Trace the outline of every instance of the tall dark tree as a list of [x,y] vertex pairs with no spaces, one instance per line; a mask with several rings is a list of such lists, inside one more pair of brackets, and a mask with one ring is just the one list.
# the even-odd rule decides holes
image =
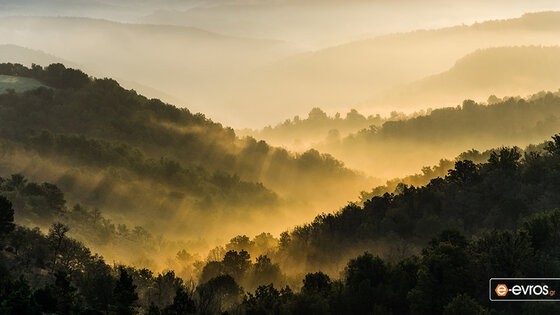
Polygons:
[[462,161],[456,161],[454,169],[449,170],[448,173],[447,179],[452,182],[461,186],[468,185],[476,182],[479,178],[478,168],[476,164],[468,160]]
[[254,263],[252,267],[251,278],[251,283],[253,287],[257,287],[262,284],[279,283],[282,279],[282,275],[280,267],[278,264],[273,264],[268,256],[264,255],[261,255],[257,257],[255,264]]
[[34,292],[34,300],[40,307],[42,312],[46,313],[69,314],[74,314],[79,312],[82,305],[80,296],[77,291],[77,288],[72,285],[70,277],[66,272],[60,270],[55,272],[55,282]]
[[208,282],[198,286],[197,290],[199,297],[199,305],[200,307],[199,312],[203,314],[209,314],[222,313],[222,312],[232,308],[240,302],[241,302],[241,295],[243,291],[232,276],[225,274],[227,275],[221,275],[211,279]]
[[503,171],[512,172],[516,170],[519,165],[519,160],[521,157],[521,153],[519,152],[519,148],[515,147],[511,148],[504,148],[499,149],[496,153],[496,151],[492,152],[488,161],[489,166],[494,169],[499,169]]
[[278,308],[281,301],[280,297],[280,293],[272,284],[259,286],[256,290],[254,294],[248,293],[244,299],[242,304],[244,310],[247,315],[259,315],[278,314],[279,312]]
[[32,290],[26,280],[22,276],[13,282],[11,279],[0,279],[0,314],[15,315],[34,315],[39,313],[38,307],[31,297]]
[[460,293],[473,293],[473,284],[472,274],[466,249],[467,243],[466,239],[459,232],[452,230],[448,230],[442,232],[430,242],[429,246],[424,249],[422,255],[422,264],[418,272],[418,281],[416,286],[409,294],[409,299],[411,306],[411,313],[420,315],[425,314],[441,314],[445,305],[449,303],[453,297]]
[[250,256],[248,252],[244,250],[242,250],[239,252],[231,250],[226,253],[222,262],[224,268],[224,272],[234,277],[238,281],[242,280],[245,274],[251,265]]
[[368,314],[373,312],[374,308],[380,309],[385,302],[387,293],[385,287],[389,279],[390,271],[386,263],[380,258],[366,252],[362,255],[350,261],[345,269],[345,281],[347,288],[347,299],[350,304],[350,308],[353,314]]
[[488,314],[487,310],[486,310],[472,298],[469,295],[459,294],[454,298],[450,301],[448,305],[446,305],[443,311],[443,315],[484,315]]
[[13,231],[15,227],[14,222],[14,210],[12,207],[12,203],[5,197],[0,195],[0,237],[2,237]]
[[52,288],[57,300],[57,312],[60,314],[72,314],[78,310],[80,301],[78,296],[77,289],[71,284],[69,275],[62,271],[57,271],[55,275],[56,279],[53,287]]
[[165,308],[163,312],[164,315],[181,315],[196,314],[196,305],[192,295],[192,292],[188,292],[184,287],[180,287],[176,292],[174,299],[172,304]]
[[317,272],[315,273],[311,273],[307,274],[303,280],[303,286],[301,290],[302,294],[311,294],[328,295],[331,289],[332,285],[331,280],[329,276],[321,272]]
[[68,226],[60,222],[56,222],[50,227],[48,236],[47,236],[53,253],[53,257],[52,262],[54,268],[60,260],[60,256],[67,246],[67,243],[70,241],[66,235],[69,230]]
[[119,278],[115,285],[113,300],[113,305],[117,313],[122,315],[137,314],[137,302],[139,298],[136,290],[137,286],[133,282],[133,278],[127,271],[124,267],[119,267]]
[[547,143],[545,148],[549,153],[557,155],[560,155],[560,134],[555,134],[557,135],[552,136],[552,141],[550,141]]

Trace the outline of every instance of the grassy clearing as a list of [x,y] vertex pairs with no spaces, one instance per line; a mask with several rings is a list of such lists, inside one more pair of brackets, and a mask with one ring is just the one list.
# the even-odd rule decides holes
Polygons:
[[13,89],[17,92],[21,92],[37,88],[44,85],[35,79],[27,78],[12,76],[4,75],[0,75],[0,93],[2,93],[9,89]]

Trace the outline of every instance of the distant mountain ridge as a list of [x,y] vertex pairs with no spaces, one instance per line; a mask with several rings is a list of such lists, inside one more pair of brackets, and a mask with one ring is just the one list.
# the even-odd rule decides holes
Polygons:
[[27,48],[20,46],[9,44],[2,44],[0,47],[0,60],[3,62],[20,63],[29,66],[33,63],[41,65],[46,65],[54,63],[64,63],[69,66],[73,66],[71,62],[66,61],[61,58],[55,56],[39,50],[35,50]]
[[484,101],[490,95],[509,96],[526,96],[529,91],[550,90],[554,91],[560,88],[560,46],[518,46],[516,47],[499,47],[483,49],[473,52],[458,60],[449,70],[406,85],[394,88],[387,92],[376,101],[395,107],[406,105],[415,108],[423,108],[437,106],[449,106],[457,104],[468,98]]
[[[250,78],[254,85],[260,87],[250,92],[239,85],[240,104],[254,104],[266,101],[271,106],[298,113],[298,109],[319,106],[327,112],[348,110],[354,108],[367,115],[379,113],[386,114],[391,111],[410,111],[419,109],[412,104],[405,103],[387,107],[381,99],[376,98],[396,86],[401,86],[448,70],[460,59],[477,50],[503,46],[560,46],[560,25],[556,23],[539,22],[541,17],[545,20],[560,20],[560,12],[542,12],[524,15],[518,18],[492,21],[469,25],[464,25],[432,30],[422,30],[376,37],[295,55],[261,69]],[[522,87],[526,94],[535,92],[534,86]],[[267,95],[280,95],[281,97],[267,99]],[[244,110],[249,111],[249,105]]]

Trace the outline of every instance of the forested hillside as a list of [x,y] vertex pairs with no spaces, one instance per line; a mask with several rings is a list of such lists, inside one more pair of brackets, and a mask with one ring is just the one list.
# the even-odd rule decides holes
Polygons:
[[371,126],[378,126],[388,120],[394,120],[406,117],[395,112],[388,118],[383,118],[379,114],[366,116],[361,114],[356,110],[352,109],[343,116],[340,113],[330,116],[319,108],[313,108],[308,114],[306,118],[296,116],[291,119],[287,119],[283,122],[273,126],[269,125],[260,130],[244,129],[237,131],[238,134],[251,136],[260,139],[265,139],[267,142],[295,150],[305,150],[330,139],[346,136],[350,134]]
[[559,189],[560,136],[555,136],[554,141],[540,146],[531,146],[525,152],[517,148],[503,148],[492,151],[487,162],[478,164],[468,160],[458,160],[445,176],[432,179],[427,185],[418,187],[400,184],[394,192],[382,192],[363,202],[363,206],[351,203],[336,213],[319,215],[312,223],[296,228],[289,234],[284,234],[282,243],[288,252],[305,253],[306,259],[298,257],[291,262],[297,264],[305,263],[317,268],[329,260],[335,267],[337,260],[346,259],[345,254],[370,248],[383,252],[388,256],[402,256],[414,252],[416,247],[423,244],[438,231],[451,228],[456,229],[467,235],[475,235],[491,229],[514,229],[530,215],[559,207],[560,200],[555,192]]
[[[557,310],[553,303],[531,308],[521,304],[493,305],[487,299],[487,280],[493,276],[550,276],[558,272],[557,237],[560,182],[560,134],[549,141],[521,149],[513,147],[465,151],[452,161],[442,159],[437,166],[422,168],[422,173],[391,181],[362,194],[360,203],[350,203],[333,213],[337,207],[330,195],[343,189],[356,193],[374,187],[334,158],[312,150],[296,155],[251,138],[238,138],[233,131],[198,115],[123,89],[112,79],[92,79],[82,72],[56,64],[45,67],[2,64],[0,74],[15,78],[33,78],[44,86],[20,92],[10,90],[0,95],[0,135],[1,139],[0,188],[0,311],[10,314],[69,313],[82,314],[336,314],[486,314],[540,314]],[[507,139],[532,139],[555,129],[558,95],[544,92],[527,100],[511,98],[483,105],[466,100],[461,107],[435,110],[426,115],[393,121],[346,138],[342,143],[395,139],[436,146],[473,137],[484,144],[484,130],[499,132]],[[309,205],[318,197],[330,208],[312,221],[286,230],[287,222],[302,221],[317,209]]]
[[[35,78],[46,86],[19,93],[12,92],[0,94],[0,137],[2,148],[1,176],[20,173],[31,180],[53,182],[65,191],[70,202],[102,210],[104,214],[120,223],[143,226],[151,231],[165,234],[169,237],[195,237],[204,231],[205,237],[223,237],[249,230],[255,233],[273,229],[307,220],[319,209],[341,204],[355,198],[357,192],[372,186],[364,176],[346,168],[331,156],[311,150],[296,155],[249,137],[239,139],[231,128],[227,128],[204,117],[154,99],[149,99],[121,87],[112,79],[92,79],[80,71],[54,64],[44,68],[37,66],[30,68],[15,64],[1,64],[0,73],[7,76]],[[275,218],[264,226],[253,224],[263,217]],[[225,221],[233,223],[223,226],[214,223]],[[316,181],[321,181],[321,189],[317,189]]]
[[[523,147],[531,143],[541,142],[560,128],[560,93],[542,91],[525,98],[490,95],[485,102],[463,101],[461,105],[433,109],[429,108],[409,114],[394,112],[384,116],[379,114],[366,116],[353,109],[344,116],[337,113],[331,117],[320,108],[311,109],[306,118],[294,117],[276,125],[257,130],[246,129],[238,131],[296,151],[312,147],[331,154],[342,161],[349,167],[360,170],[371,176],[378,178],[390,179],[409,175],[428,165],[436,165],[441,158],[450,160],[462,153],[475,148],[484,151],[501,145],[518,146]],[[530,54],[532,50],[528,48],[519,48],[519,55]],[[544,60],[539,69],[553,72]],[[502,50],[491,49],[492,59],[500,59],[495,54]],[[447,93],[446,89],[438,84],[438,89],[443,93]],[[418,91],[403,94],[404,95],[420,95]],[[470,69],[465,64],[460,67]],[[553,53],[548,49],[546,55]],[[519,64],[522,57],[517,56]]]
[[[401,186],[396,193],[373,197],[361,207],[351,204],[335,214],[321,215],[312,223],[282,234],[277,244],[266,235],[250,240],[243,235],[232,239],[223,252],[198,263],[200,275],[191,282],[178,278],[172,270],[156,274],[148,270],[116,265],[110,266],[81,243],[69,237],[69,228],[61,223],[53,224],[46,235],[39,230],[14,225],[13,217],[23,208],[0,196],[1,239],[0,264],[0,309],[7,314],[37,314],[41,312],[89,314],[133,314],[139,311],[146,314],[219,314],[225,312],[239,314],[465,314],[551,314],[559,311],[557,303],[491,303],[488,299],[488,279],[492,277],[549,277],[559,273],[558,246],[560,220],[558,192],[560,188],[560,134],[548,142],[521,153],[518,148],[501,148],[492,152],[487,162],[478,164],[465,160],[457,162],[444,178],[439,177],[422,187]],[[23,191],[33,191],[55,210],[64,205],[63,196],[55,186],[28,183]],[[15,198],[18,177],[2,180],[4,192]],[[386,251],[400,240],[412,244],[413,248]],[[343,270],[341,275],[324,273],[333,263]],[[287,274],[298,270],[300,282],[292,282]],[[263,240],[268,240],[268,252],[263,253]],[[184,259],[187,253],[179,252],[176,259]],[[346,262],[345,254],[355,257]]]
[[504,145],[523,147],[532,143],[540,143],[560,129],[560,97],[559,93],[541,92],[525,99],[517,97],[498,98],[494,96],[489,98],[489,103],[477,103],[471,100],[466,100],[459,106],[430,110],[424,115],[398,120],[385,122],[379,127],[373,126],[345,137],[333,138],[329,143],[317,146],[320,150],[331,153],[351,167],[358,168],[376,176],[389,178],[408,175],[427,165],[433,165],[442,158],[452,158],[469,149],[485,150]]

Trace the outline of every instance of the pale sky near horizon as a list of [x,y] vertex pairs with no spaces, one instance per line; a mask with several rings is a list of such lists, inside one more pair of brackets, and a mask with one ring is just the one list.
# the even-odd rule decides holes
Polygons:
[[[291,76],[286,82],[282,72],[273,62],[287,60],[293,56],[300,58],[302,53],[321,54],[323,48],[380,35],[474,23],[495,19],[516,18],[527,12],[550,10],[560,10],[560,1],[545,0],[535,1],[503,0],[486,1],[432,0],[421,1],[405,0],[396,1],[380,0],[332,1],[328,0],[286,1],[171,0],[167,1],[67,0],[0,0],[0,15],[33,16],[79,16],[131,23],[170,24],[193,27],[235,38],[252,38],[278,40],[284,45],[280,54],[263,57],[266,62],[259,63],[226,65],[222,72],[216,63],[220,58],[206,59],[194,54],[191,65],[188,60],[180,60],[183,67],[178,67],[172,78],[156,76],[162,66],[153,64],[163,49],[143,50],[128,58],[114,53],[128,53],[126,43],[135,37],[111,43],[124,47],[107,47],[115,50],[109,53],[91,51],[93,38],[104,39],[102,34],[55,45],[33,30],[14,30],[9,37],[0,38],[0,44],[13,44],[38,50],[72,62],[93,75],[116,77],[149,96],[169,95],[167,101],[202,113],[221,123],[238,128],[249,127],[256,128],[280,122],[295,115],[305,116],[312,107],[319,107],[330,113],[343,112],[368,99],[340,98],[328,104],[328,100],[310,97],[318,94],[335,92],[332,98],[342,95],[355,96],[356,91],[350,89],[339,93],[333,90],[337,85],[326,85],[317,90],[309,89],[308,94],[274,102],[283,97],[280,93],[294,93]],[[246,99],[254,90],[238,84],[249,74],[238,71],[246,68],[251,73],[271,66],[271,80],[267,88],[276,82],[291,83],[292,88],[276,89],[260,98]],[[169,51],[180,52],[172,58],[182,58],[181,49],[190,49],[185,43],[173,48],[174,39],[160,40],[164,35],[151,35],[155,40],[147,47],[157,47],[161,44]],[[473,51],[466,50],[430,72],[426,70],[422,75],[431,75],[448,69],[454,61]],[[310,65],[307,73],[316,72],[312,79],[323,79],[324,64]],[[224,93],[227,89],[237,92],[237,88],[243,91],[240,98]],[[385,113],[387,108],[371,108],[366,114]],[[149,67],[141,74],[135,70],[135,64]],[[65,36],[57,30],[49,34],[59,39]],[[422,79],[418,74],[401,82]],[[361,78],[367,78],[370,73],[356,73]],[[161,91],[158,95],[150,95],[150,89]],[[348,85],[353,76],[346,76],[346,82],[340,82]],[[215,54],[214,48],[208,48],[208,55]],[[308,81],[312,87],[322,83]],[[261,110],[263,106],[270,106],[270,110]],[[259,77],[252,79],[260,83]],[[227,74],[232,76],[224,81]],[[372,83],[371,90],[376,93]]]

